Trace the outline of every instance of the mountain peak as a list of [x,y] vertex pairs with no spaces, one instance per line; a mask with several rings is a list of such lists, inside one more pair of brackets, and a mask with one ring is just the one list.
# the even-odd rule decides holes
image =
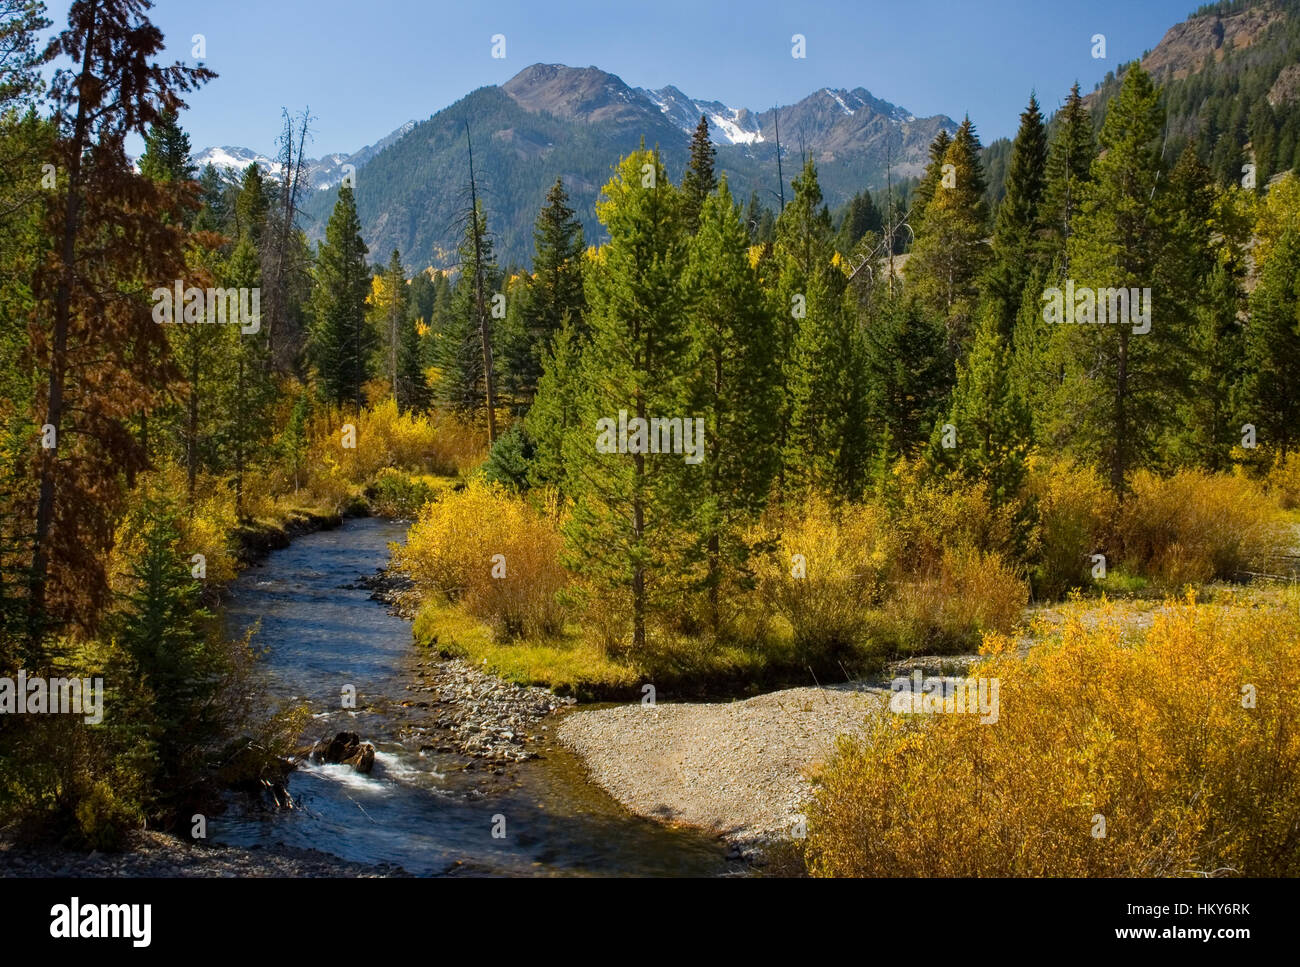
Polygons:
[[604,121],[622,121],[635,119],[639,112],[636,95],[619,77],[594,67],[574,68],[559,64],[538,64],[525,68],[504,84],[501,88],[524,109],[534,113],[545,112],[563,120]]
[[1265,1],[1226,13],[1211,11],[1191,17],[1169,29],[1157,46],[1142,59],[1142,67],[1159,82],[1171,76],[1176,80],[1200,71],[1209,58],[1219,63],[1230,50],[1239,50],[1254,44],[1275,24],[1286,19],[1286,15],[1273,0]]

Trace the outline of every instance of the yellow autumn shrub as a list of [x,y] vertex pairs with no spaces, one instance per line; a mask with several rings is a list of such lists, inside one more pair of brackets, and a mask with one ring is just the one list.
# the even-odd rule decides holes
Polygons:
[[1292,510],[1300,507],[1300,453],[1292,452],[1284,456],[1278,455],[1275,459],[1265,478],[1265,485],[1283,509]]
[[1107,483],[1093,467],[1066,461],[1032,465],[1028,477],[1028,488],[1035,500],[1039,521],[1038,557],[1033,576],[1034,588],[1039,597],[1054,601],[1073,589],[1087,587],[1091,580],[1092,554],[1106,552],[1118,504]]
[[917,480],[906,482],[893,522],[900,535],[900,566],[908,574],[930,574],[939,567],[945,554],[955,549],[974,549],[1013,557],[1018,537],[1017,522],[1018,505],[1010,502],[995,507],[987,482],[965,484],[954,481],[934,481],[926,483]]
[[394,546],[393,561],[396,568],[409,576],[422,594],[442,597],[492,624],[502,635],[553,635],[563,629],[564,609],[556,595],[568,584],[568,574],[558,560],[562,544],[556,498],[544,494],[538,504],[512,494],[500,485],[474,478],[462,490],[445,493],[425,504],[408,533],[406,545]]
[[996,722],[982,725],[978,714],[897,714],[887,709],[872,717],[862,740],[844,740],[815,781],[804,854],[809,871],[820,876],[1300,876],[1300,734],[1294,715],[1300,704],[1300,617],[1292,605],[1261,610],[1232,602],[1199,607],[1190,599],[1168,603],[1138,640],[1113,612],[1096,621],[1073,617],[1060,631],[1019,659],[1009,638],[994,635],[986,639],[987,658],[969,673],[999,682]]
[[1119,529],[1125,564],[1171,586],[1208,581],[1215,578],[1231,579],[1243,572],[1266,570],[1275,556],[1285,549],[1289,538],[1278,507],[1256,483],[1241,475],[1212,474],[1189,468],[1165,478],[1144,470],[1134,476],[1131,495],[1120,512]]
[[[389,397],[362,411],[360,416],[349,415],[316,421],[312,456],[318,461],[327,458],[336,461],[346,478],[355,484],[372,480],[382,468],[392,467],[429,474],[454,475],[470,469],[485,458],[487,449],[486,429],[474,426],[453,415],[438,411],[428,413],[400,412],[395,401]],[[355,447],[343,447],[342,428],[345,423],[355,427]]]
[[975,650],[986,631],[1009,632],[1021,619],[1029,597],[1029,588],[1015,568],[997,553],[967,547],[945,549],[937,566],[928,573],[900,580],[884,604],[876,626],[877,638],[892,651],[937,653]]
[[882,509],[868,503],[835,508],[822,498],[814,497],[781,513],[772,512],[746,536],[751,545],[773,546],[771,553],[757,555],[754,566],[758,601],[771,613],[789,623],[796,647],[808,658],[827,657],[861,642],[869,611],[881,598],[895,551],[894,531]]

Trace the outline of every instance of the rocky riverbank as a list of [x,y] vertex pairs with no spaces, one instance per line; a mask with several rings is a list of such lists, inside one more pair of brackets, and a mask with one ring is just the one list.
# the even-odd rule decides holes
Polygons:
[[518,686],[457,659],[432,658],[417,662],[417,682],[407,686],[408,690],[429,697],[401,703],[405,706],[424,709],[426,713],[403,727],[402,732],[421,741],[421,751],[459,754],[490,763],[520,762],[534,757],[552,727],[547,720],[555,712],[574,703],[574,698],[558,696],[543,688]]
[[322,852],[282,847],[244,849],[230,846],[197,846],[161,833],[141,831],[131,834],[123,852],[84,852],[19,844],[10,836],[0,836],[0,877],[84,877],[88,878],[145,877],[183,877],[236,878],[259,877],[293,878],[388,877],[409,875],[392,864],[367,865],[351,863]]
[[924,657],[890,663],[878,678],[823,687],[800,687],[775,691],[741,701],[714,703],[633,704],[574,712],[562,718],[557,737],[580,755],[592,780],[633,813],[650,819],[712,830],[731,846],[733,856],[760,862],[767,847],[796,835],[810,790],[810,774],[834,749],[837,736],[862,734],[867,717],[888,709],[891,678],[910,676],[916,670],[927,676],[964,674],[977,655]]
[[[406,688],[420,697],[401,702],[403,708],[412,709],[401,729],[403,737],[421,741],[421,751],[458,754],[495,764],[524,761],[536,756],[538,747],[552,727],[545,721],[557,711],[574,704],[575,698],[559,696],[544,688],[518,686],[458,658],[444,658],[434,655],[414,661],[416,680]],[[410,578],[382,568],[376,574],[358,579],[357,586],[371,590],[371,598],[387,605],[391,614],[411,620],[420,606]]]
[[632,705],[574,712],[563,717],[558,737],[580,755],[595,782],[632,812],[643,817],[713,830],[729,843],[735,856],[756,860],[770,843],[795,836],[801,808],[809,793],[808,769],[832,752],[837,735],[860,733],[867,716],[887,706],[887,691],[875,685],[854,683],[831,687],[786,689],[731,703]]

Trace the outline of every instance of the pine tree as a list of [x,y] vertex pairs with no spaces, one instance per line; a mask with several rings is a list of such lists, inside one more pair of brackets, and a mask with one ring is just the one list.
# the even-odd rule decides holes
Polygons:
[[929,161],[913,194],[913,203],[910,216],[908,220],[915,231],[924,224],[925,211],[940,185],[943,174],[942,167],[946,162],[947,153],[952,143],[952,137],[946,129],[941,128],[929,148]]
[[972,123],[966,118],[944,153],[942,173],[931,200],[926,204],[924,217],[906,273],[906,282],[929,312],[944,320],[947,330],[950,350],[958,359],[963,355],[969,340],[974,315],[978,279],[989,256],[985,238],[987,212],[984,197],[986,187],[979,158],[980,145]]
[[682,181],[683,217],[688,234],[693,234],[698,226],[701,211],[706,200],[716,187],[715,162],[716,152],[710,139],[707,117],[702,115],[693,135],[690,150],[690,160]]
[[582,226],[568,200],[562,181],[558,178],[547,194],[547,202],[540,212],[534,228],[535,250],[532,273],[526,277],[527,291],[511,302],[511,309],[517,301],[526,330],[511,365],[520,394],[530,402],[535,397],[544,359],[556,334],[568,319],[580,333],[584,328],[585,298],[583,290],[583,260],[584,242]]
[[192,227],[195,231],[209,231],[235,234],[232,225],[233,214],[228,203],[226,185],[216,167],[210,163],[205,165],[199,176],[201,207],[194,220]]
[[398,362],[399,348],[404,328],[408,323],[409,300],[404,268],[397,249],[393,249],[388,264],[384,270],[375,274],[372,279],[369,299],[371,320],[375,328],[375,341],[377,349],[376,369],[386,374],[394,400],[399,396]]
[[[824,435],[818,415],[808,408],[820,405],[812,396],[817,386],[844,385],[847,380],[835,372],[852,364],[846,347],[831,351],[831,358],[823,359],[816,345],[827,332],[832,340],[843,333],[840,299],[845,286],[844,275],[833,266],[832,221],[822,195],[815,164],[810,157],[792,184],[795,194],[776,222],[771,289],[778,332],[778,356],[781,366],[781,399],[778,447],[784,458],[780,478],[784,481],[786,463],[813,455],[802,448],[821,445],[813,441]],[[802,439],[793,441],[796,407],[804,407]],[[821,325],[826,331],[801,335],[805,325]]]
[[179,125],[176,111],[167,111],[162,113],[150,128],[145,138],[145,150],[139,158],[139,168],[142,175],[157,181],[186,181],[195,179],[196,169],[190,160],[191,150],[189,137]]
[[1255,425],[1258,444],[1284,455],[1294,450],[1300,441],[1300,371],[1300,248],[1300,232],[1288,228],[1275,245],[1262,269],[1258,284],[1250,298],[1250,316],[1245,333],[1245,373],[1241,391],[1240,422]]
[[460,271],[452,291],[448,316],[443,328],[437,335],[435,362],[439,374],[435,392],[439,404],[465,415],[474,414],[485,408],[487,380],[485,375],[481,316],[490,320],[491,298],[502,286],[484,213],[480,207],[468,222],[459,253]]
[[756,273],[748,258],[749,238],[724,177],[717,191],[705,201],[691,241],[685,280],[692,299],[689,316],[692,339],[699,355],[693,413],[704,417],[706,446],[704,496],[695,511],[707,564],[704,582],[709,602],[709,625],[716,640],[721,631],[720,589],[725,580],[745,577],[751,548],[742,537],[743,529],[763,508],[779,464],[778,449],[779,366],[775,327]]
[[349,401],[359,413],[364,403],[362,389],[369,376],[371,359],[376,345],[374,329],[366,324],[366,302],[371,286],[371,275],[366,263],[367,248],[361,238],[361,228],[351,187],[345,183],[339,187],[338,199],[327,225],[325,240],[318,246],[312,302],[313,318],[310,349],[325,397],[341,411]]
[[46,6],[36,0],[11,0],[0,9],[0,51],[4,51],[4,57],[0,64],[0,114],[13,109],[16,113],[31,102],[41,91],[43,85],[38,68],[48,60],[48,53],[42,52],[38,45],[40,34],[52,24],[44,15]]
[[569,491],[565,474],[564,441],[578,426],[579,414],[581,338],[571,322],[566,321],[554,336],[544,359],[536,397],[525,418],[525,426],[529,436],[535,443],[529,474],[529,483],[535,486],[551,486],[564,495]]
[[140,550],[129,565],[130,589],[123,593],[111,622],[115,642],[122,651],[124,668],[116,669],[118,681],[131,682],[142,692],[133,715],[124,716],[117,727],[138,732],[156,766],[152,784],[164,798],[178,795],[205,764],[204,755],[220,735],[220,710],[213,706],[223,669],[222,653],[212,639],[213,615],[203,607],[199,596],[203,586],[191,576],[187,553],[181,548],[177,509],[164,499],[147,494],[133,523],[138,530]]
[[506,303],[505,317],[498,324],[497,354],[500,364],[502,397],[515,415],[524,415],[534,398],[541,373],[542,358],[527,320],[533,313],[530,305],[532,293],[531,275],[519,270],[506,272],[503,287]]
[[422,345],[421,324],[408,316],[401,321],[397,351],[397,404],[403,412],[415,411],[420,412],[427,410],[433,401],[424,365],[424,350]]
[[690,486],[700,480],[701,468],[686,464],[683,453],[598,452],[598,421],[626,419],[691,419],[688,404],[691,342],[684,318],[685,296],[680,280],[687,260],[680,191],[671,184],[657,152],[638,150],[622,160],[596,211],[610,238],[586,283],[591,342],[583,349],[579,422],[565,441],[565,478],[575,498],[573,514],[565,530],[568,562],[606,594],[625,597],[631,616],[633,654],[644,655],[648,624],[693,572],[689,551],[692,535],[685,533],[691,504]]
[[1047,146],[1045,125],[1036,99],[1032,94],[1027,109],[1021,114],[1019,131],[1013,144],[1007,173],[1005,194],[998,210],[992,241],[992,261],[985,288],[1003,336],[1012,340],[1014,321],[1019,311],[1020,299],[1031,271],[1031,261],[1037,253],[1041,203],[1046,183]]
[[[863,365],[869,422],[876,445],[877,466],[887,465],[897,456],[917,456],[925,446],[952,384],[953,362],[947,352],[944,330],[929,318],[914,298],[899,298],[884,304],[876,319],[869,319],[864,329]],[[882,453],[880,448],[885,445],[890,449]]]
[[530,326],[536,330],[542,346],[548,344],[551,336],[560,329],[567,317],[580,327],[585,306],[582,257],[585,245],[581,223],[569,204],[562,180],[558,178],[547,194],[547,202],[540,212],[534,228],[535,251],[533,261],[533,273],[530,280],[531,298]]
[[834,242],[834,247],[843,257],[848,258],[854,255],[856,247],[870,234],[874,238],[881,233],[883,226],[881,212],[875,207],[869,191],[862,191],[855,195],[846,207],[842,221]]
[[31,641],[37,642],[49,625],[65,619],[91,625],[109,591],[103,562],[113,541],[113,511],[125,485],[148,463],[148,451],[129,425],[137,414],[152,410],[178,374],[167,356],[166,338],[146,299],[124,297],[141,289],[140,280],[174,280],[184,273],[185,222],[197,205],[191,183],[167,184],[136,176],[126,154],[126,138],[145,133],[164,111],[184,108],[182,96],[215,76],[208,69],[156,63],[164,39],[136,0],[76,0],[68,9],[68,27],[51,41],[50,54],[67,53],[80,66],[55,74],[49,96],[59,140],[49,158],[60,172],[56,188],[42,205],[55,252],[32,272],[36,304],[30,334],[42,386],[34,426],[48,426],[57,446],[40,449],[29,602]]
[[1240,378],[1243,350],[1238,315],[1244,304],[1242,282],[1245,272],[1244,250],[1249,234],[1247,219],[1234,215],[1234,203],[1212,184],[1212,176],[1189,143],[1170,175],[1166,197],[1168,234],[1161,260],[1163,273],[1179,292],[1186,293],[1189,354],[1188,392],[1185,403],[1165,433],[1166,462],[1199,465],[1218,472],[1229,467],[1233,447],[1240,442],[1239,424],[1234,427],[1232,393]]
[[[1131,65],[1125,73],[1120,95],[1111,103],[1100,139],[1102,152],[1094,162],[1078,215],[1074,215],[1068,248],[1069,271],[1076,290],[1076,306],[1063,306],[1065,320],[1056,327],[1054,353],[1067,372],[1054,408],[1056,440],[1106,469],[1113,492],[1123,496],[1131,470],[1154,461],[1159,438],[1173,419],[1187,376],[1186,330],[1180,303],[1192,294],[1179,292],[1177,274],[1169,272],[1167,204],[1161,172],[1159,139],[1164,123],[1157,90],[1139,65]],[[1088,325],[1087,291],[1096,293],[1094,313],[1124,308],[1110,290],[1137,290],[1140,304],[1144,289],[1151,294],[1151,325],[1146,333],[1128,319]],[[1140,307],[1128,299],[1130,316],[1136,318]]]
[[864,486],[869,454],[869,441],[866,435],[866,392],[863,380],[861,336],[852,313],[846,309],[843,299],[834,295],[825,277],[818,275],[805,287],[807,317],[800,322],[787,371],[789,422],[784,451],[784,483],[848,499],[858,498]]
[[245,169],[235,207],[235,233],[237,237],[247,234],[255,245],[260,243],[266,225],[269,202],[264,181],[259,166],[253,162]]
[[1092,122],[1076,82],[1055,121],[1057,127],[1049,149],[1045,192],[1042,209],[1042,219],[1047,236],[1045,242],[1048,260],[1066,273],[1066,244],[1072,232],[1073,221],[1080,208],[1084,187],[1091,177],[1090,170],[1096,151]]
[[966,479],[987,481],[993,501],[999,504],[1016,499],[1024,479],[1025,465],[1032,438],[1030,416],[1011,371],[1011,354],[997,314],[991,308],[984,316],[967,359],[960,363],[948,420],[956,439],[956,447],[943,447],[942,428],[937,426],[931,444],[932,453],[940,462],[951,463]]
[[[232,474],[237,516],[243,517],[244,482],[248,472],[262,462],[271,436],[276,394],[266,331],[259,326],[257,332],[244,332],[240,326],[217,326],[219,338],[224,342],[229,380],[219,386],[213,408],[223,418],[215,440],[219,448],[221,462]],[[225,269],[224,284],[229,287],[253,289],[261,286],[261,267],[257,252],[250,238],[244,235],[237,245]]]

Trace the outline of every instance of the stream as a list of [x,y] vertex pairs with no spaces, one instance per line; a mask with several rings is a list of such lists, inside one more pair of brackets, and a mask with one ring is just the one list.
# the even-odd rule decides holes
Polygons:
[[[542,740],[539,758],[495,768],[455,753],[435,753],[409,734],[410,710],[399,703],[417,696],[407,688],[416,678],[416,662],[430,659],[414,646],[409,622],[392,615],[355,582],[387,564],[389,542],[404,540],[406,525],[393,520],[348,518],[339,529],[310,533],[245,570],[232,585],[224,610],[227,632],[234,635],[258,624],[254,644],[267,651],[261,663],[271,698],[308,704],[314,716],[304,743],[350,730],[377,749],[372,773],[357,774],[350,765],[301,764],[287,782],[297,808],[279,812],[251,810],[236,802],[208,824],[212,841],[245,847],[279,845],[320,850],[353,862],[394,864],[415,875],[719,875],[729,872],[724,849],[713,836],[693,830],[674,830],[634,817],[585,777],[579,760],[553,740]],[[348,683],[356,688],[356,709],[341,709],[340,690]],[[554,735],[556,718],[550,716],[545,735]]]

